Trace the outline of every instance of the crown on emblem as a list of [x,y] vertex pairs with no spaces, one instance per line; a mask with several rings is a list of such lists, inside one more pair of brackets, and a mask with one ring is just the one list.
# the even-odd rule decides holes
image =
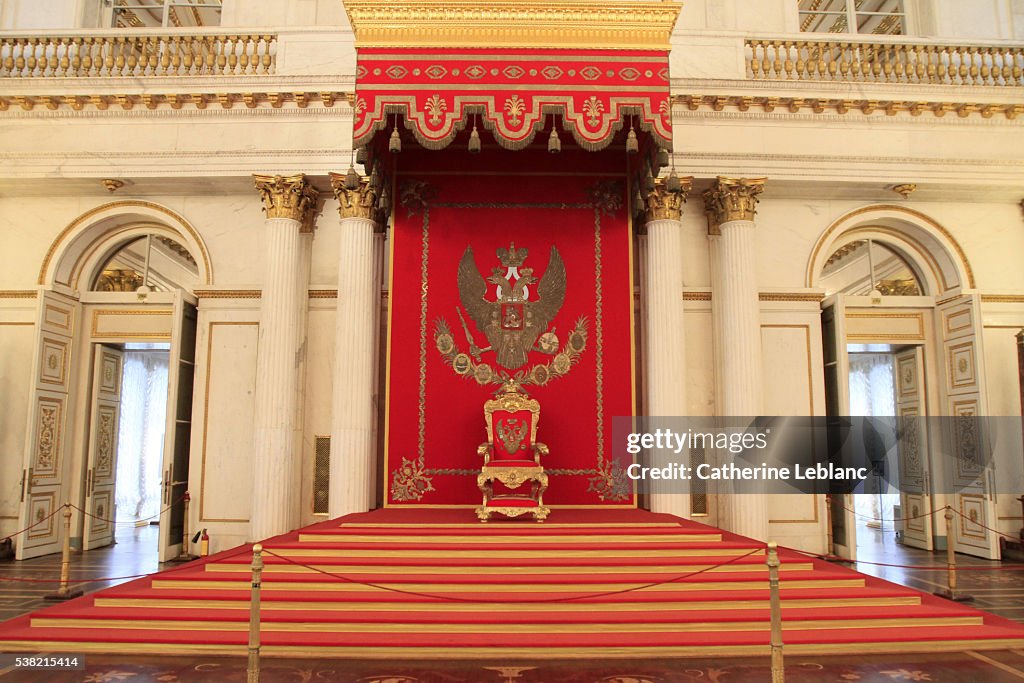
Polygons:
[[496,250],[496,254],[503,266],[508,267],[517,267],[521,265],[528,255],[528,249],[525,248],[517,250],[515,247],[514,242],[510,242],[509,249],[500,248]]

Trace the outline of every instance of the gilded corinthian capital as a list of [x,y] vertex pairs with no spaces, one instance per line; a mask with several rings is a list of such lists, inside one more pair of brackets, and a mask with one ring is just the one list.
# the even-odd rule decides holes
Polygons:
[[350,169],[349,173],[345,174],[329,173],[331,184],[335,196],[339,202],[339,214],[342,219],[351,218],[364,218],[372,220],[376,218],[378,198],[378,193],[369,178],[363,178]]
[[646,222],[658,220],[680,220],[683,207],[692,184],[692,177],[678,178],[678,188],[675,183],[663,178],[655,179],[653,188],[648,191],[645,197],[645,218]]
[[266,218],[286,218],[298,221],[301,225],[303,233],[311,231],[319,192],[311,186],[303,173],[290,176],[253,175],[254,184],[261,197]]
[[714,185],[703,193],[710,234],[720,234],[719,226],[723,223],[740,220],[753,221],[756,212],[757,196],[763,191],[766,178],[731,178],[719,176]]

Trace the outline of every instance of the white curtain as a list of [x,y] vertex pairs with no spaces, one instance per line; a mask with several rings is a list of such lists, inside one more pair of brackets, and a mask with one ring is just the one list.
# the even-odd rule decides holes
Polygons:
[[168,353],[153,351],[125,351],[116,482],[116,498],[117,522],[127,522],[150,518],[159,513],[162,456],[166,414],[168,371]]
[[[850,380],[850,416],[872,416],[887,417],[895,415],[894,360],[892,354],[849,354]],[[866,524],[867,518],[887,520],[880,525],[885,530],[892,530],[893,508],[899,501],[899,494],[888,491],[885,482],[869,479],[866,485],[871,494],[854,496],[856,509],[864,518],[858,520],[858,524]]]

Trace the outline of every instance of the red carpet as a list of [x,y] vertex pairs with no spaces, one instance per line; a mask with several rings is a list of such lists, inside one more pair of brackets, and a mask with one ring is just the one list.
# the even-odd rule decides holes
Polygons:
[[[461,658],[496,656],[534,658],[765,655],[769,636],[768,582],[762,547],[758,543],[700,524],[636,510],[556,510],[550,522],[475,523],[471,509],[389,509],[332,520],[267,541],[262,588],[262,652],[267,656]],[[244,654],[247,645],[250,553],[246,546],[0,624],[0,651]],[[1024,647],[1024,625],[790,552],[782,552],[781,583],[785,641],[787,653],[897,652]]]

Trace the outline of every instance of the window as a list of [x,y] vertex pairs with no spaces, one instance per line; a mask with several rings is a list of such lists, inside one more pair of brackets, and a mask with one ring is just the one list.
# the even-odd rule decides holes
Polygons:
[[906,35],[906,18],[903,0],[799,0],[799,23],[801,32],[870,34],[893,35]]
[[111,26],[121,28],[180,27],[220,26],[221,16],[221,0],[104,0],[107,5],[112,7]]
[[199,272],[195,260],[186,248],[172,239],[159,235],[148,235],[134,239],[118,247],[108,258],[100,270],[92,287],[92,291],[121,292],[134,292],[144,285],[155,291],[173,291],[177,289],[192,290],[199,282]]
[[924,294],[920,279],[907,259],[888,245],[872,240],[856,240],[838,248],[826,262],[820,283],[828,294],[839,293],[864,296],[876,291],[885,296],[916,296]]

